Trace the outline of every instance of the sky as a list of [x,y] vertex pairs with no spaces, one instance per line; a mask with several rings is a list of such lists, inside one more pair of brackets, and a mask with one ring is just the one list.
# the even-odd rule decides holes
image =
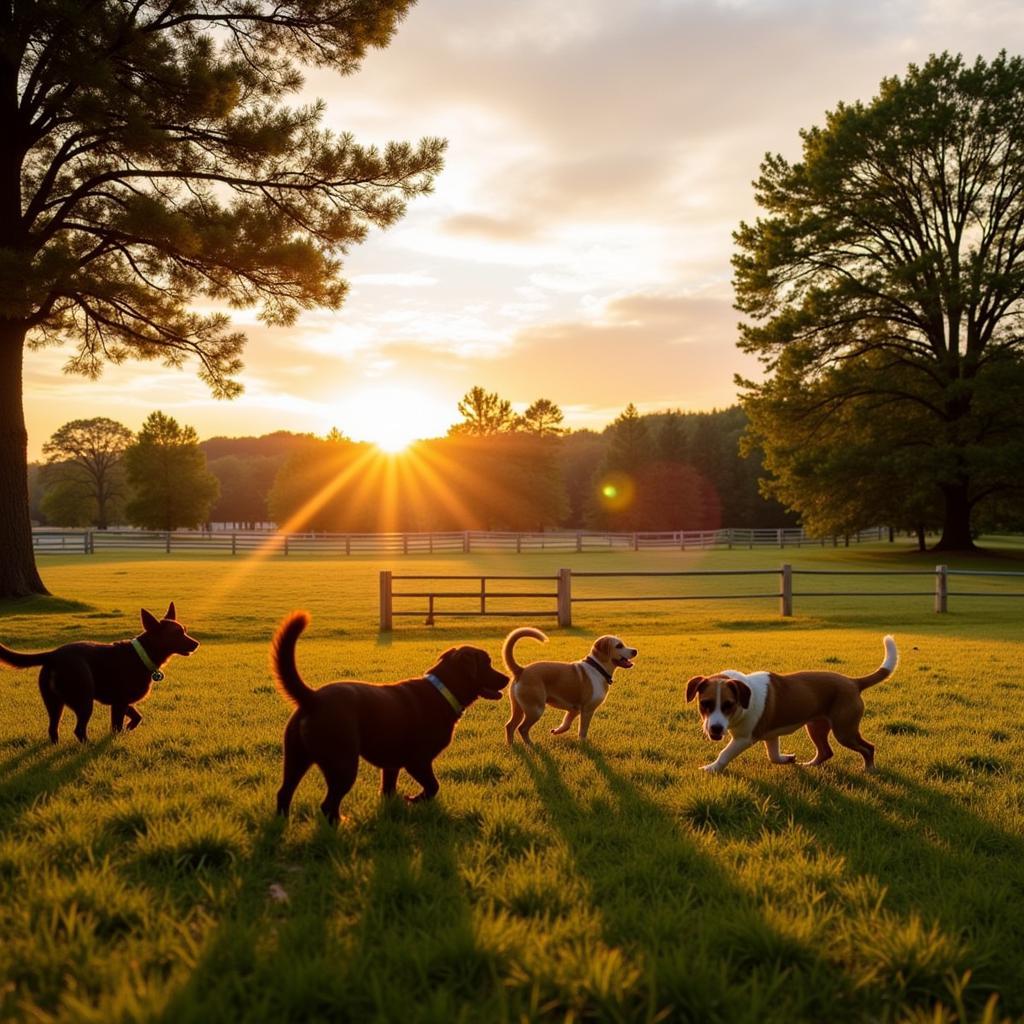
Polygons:
[[474,384],[499,393],[519,411],[541,396],[559,403],[571,428],[601,428],[633,401],[641,411],[718,409],[736,402],[735,374],[757,377],[758,362],[738,350],[731,286],[732,231],[757,215],[751,184],[766,151],[799,156],[799,130],[819,123],[839,101],[870,100],[882,79],[943,50],[984,57],[1024,50],[1024,6],[1013,0],[628,0],[419,0],[387,49],[372,52],[352,77],[311,70],[297,102],[320,96],[326,103],[326,124],[367,144],[440,135],[448,140],[446,163],[433,194],[413,201],[403,221],[352,250],[344,265],[351,292],[340,311],[309,311],[291,328],[266,328],[248,310],[233,315],[248,336],[241,398],[215,401],[193,372],[137,362],[107,368],[98,382],[62,374],[69,352],[53,349],[26,353],[25,384],[30,454],[37,458],[45,439],[66,420],[105,415],[136,429],[154,408],[195,427],[201,436],[259,434],[278,429],[324,433],[334,426],[358,440],[439,435],[458,419],[457,402]]

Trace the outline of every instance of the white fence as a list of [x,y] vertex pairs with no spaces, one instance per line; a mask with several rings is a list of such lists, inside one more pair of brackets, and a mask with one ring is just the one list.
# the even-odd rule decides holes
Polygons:
[[252,553],[349,555],[571,551],[738,548],[830,546],[883,540],[889,535],[883,527],[840,538],[812,538],[799,529],[727,529],[710,531],[638,532],[562,531],[534,532],[496,532],[474,531],[422,533],[284,533],[260,531],[188,531],[88,530],[66,531],[38,529],[33,532],[33,546],[37,554],[91,554],[102,551],[204,552],[234,555]]

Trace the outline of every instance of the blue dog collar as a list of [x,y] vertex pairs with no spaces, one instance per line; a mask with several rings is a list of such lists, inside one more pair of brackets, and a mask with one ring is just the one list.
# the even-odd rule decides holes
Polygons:
[[455,713],[456,717],[460,717],[465,710],[458,700],[438,677],[432,674],[426,674],[426,678],[445,699]]

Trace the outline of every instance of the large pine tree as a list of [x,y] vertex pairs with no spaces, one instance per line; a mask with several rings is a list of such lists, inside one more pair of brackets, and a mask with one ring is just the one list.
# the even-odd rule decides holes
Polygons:
[[95,377],[106,360],[151,359],[175,367],[192,360],[216,396],[234,396],[244,338],[223,313],[197,314],[193,300],[257,307],[266,324],[291,325],[302,308],[339,306],[345,294],[340,257],[374,225],[387,226],[401,216],[406,199],[428,190],[441,162],[443,143],[436,139],[371,149],[322,128],[323,105],[288,106],[287,100],[301,85],[304,64],[353,72],[369,47],[385,47],[413,0],[287,0],[38,0],[0,4],[0,375],[0,597],[45,591],[34,564],[26,485],[27,436],[21,395],[25,347],[60,343],[72,347],[67,369]]

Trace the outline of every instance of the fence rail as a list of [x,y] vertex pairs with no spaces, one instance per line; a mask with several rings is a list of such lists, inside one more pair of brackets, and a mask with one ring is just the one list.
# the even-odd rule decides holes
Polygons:
[[631,532],[570,531],[522,532],[470,531],[414,533],[288,533],[265,531],[231,531],[53,530],[40,528],[33,531],[33,547],[37,554],[92,554],[103,551],[202,552],[237,555],[252,553],[354,555],[393,554],[580,552],[611,550],[674,550],[728,548],[835,546],[884,540],[889,534],[882,527],[839,538],[812,538],[800,529],[726,529],[711,531]]
[[[489,615],[509,617],[556,616],[560,627],[572,626],[572,607],[577,604],[737,600],[777,600],[780,616],[793,616],[795,598],[880,597],[932,597],[935,613],[947,613],[950,595],[958,598],[992,596],[1022,598],[1024,592],[959,590],[950,593],[950,578],[1024,578],[1024,572],[969,570],[956,570],[940,564],[932,570],[868,570],[796,569],[786,562],[777,569],[747,569],[674,571],[574,572],[568,568],[561,568],[557,576],[492,576],[396,575],[387,570],[380,572],[380,630],[391,631],[396,616],[423,617],[429,626],[438,616],[457,617]],[[641,594],[623,593],[576,596],[573,592],[573,580],[699,577],[722,577],[775,576],[779,582],[777,590],[757,593]],[[931,577],[933,587],[918,590],[868,591],[794,590],[794,577]],[[538,580],[555,581],[557,585],[554,591],[509,592],[488,590],[487,582],[497,580]],[[479,580],[479,590],[459,591],[429,588],[424,590],[394,591],[394,581],[455,582],[465,580]],[[556,608],[517,610],[487,608],[487,601],[514,598],[546,598],[555,602]],[[442,599],[454,601],[472,599],[479,601],[479,608],[438,610],[437,605]],[[427,609],[394,609],[394,600],[428,598]]]

